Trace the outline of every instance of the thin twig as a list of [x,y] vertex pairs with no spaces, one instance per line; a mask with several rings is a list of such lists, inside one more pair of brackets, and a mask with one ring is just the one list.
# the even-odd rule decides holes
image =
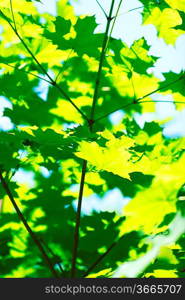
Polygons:
[[[183,75],[176,80],[155,90],[139,98],[134,101],[132,101],[132,102],[125,105],[123,105],[107,113],[106,114],[95,119],[94,122],[100,121],[101,120],[105,118],[106,117],[107,117],[113,113],[114,113],[122,109],[124,109],[132,105],[136,104],[141,103],[141,99],[142,100],[153,94],[162,90],[174,84],[179,81],[184,79],[185,77],[185,75]],[[175,103],[175,101],[171,101],[171,102]],[[170,101],[166,101],[169,102],[170,102]],[[152,100],[151,102],[153,102]],[[182,101],[181,103],[183,103]]]
[[72,100],[64,90],[57,84],[43,67],[40,63],[36,57],[27,45],[23,39],[20,35],[18,31],[14,27],[4,13],[3,13],[1,9],[0,12],[3,17],[8,23],[21,42],[22,43],[24,47],[30,55],[35,62],[39,67],[43,73],[47,76],[49,80],[51,85],[55,87],[60,93],[63,96],[68,100],[83,117],[84,119],[88,121],[88,119],[84,113],[81,110]]
[[75,230],[74,239],[73,249],[72,258],[72,262],[71,277],[73,278],[75,277],[76,269],[76,263],[78,247],[79,239],[79,234],[80,224],[81,214],[82,202],[84,186],[85,182],[85,178],[87,166],[87,162],[85,159],[83,162],[81,178],[79,194],[77,211],[76,218]]
[[125,105],[120,108],[118,108],[113,111],[107,113],[102,116],[99,117],[94,120],[94,123],[103,119],[107,117],[113,113],[114,113],[122,109],[124,109],[130,106],[135,104],[135,103],[133,100],[132,102]]
[[106,18],[108,18],[108,17],[104,9],[101,4],[100,4],[98,0],[96,0],[97,3],[99,7],[100,7]]
[[69,94],[64,93],[66,92],[64,91],[63,90],[58,84],[55,84],[55,88],[70,102],[81,115],[87,122],[88,120],[87,116],[83,113],[81,109],[79,109],[79,107],[72,101],[68,95]]
[[0,179],[2,186],[4,189],[16,212],[19,218],[23,224],[30,236],[41,253],[46,263],[54,277],[58,278],[59,276],[57,272],[56,272],[50,259],[44,249],[42,245],[36,235],[32,230],[26,220],[24,216],[20,210],[17,204],[9,187],[6,181],[3,176],[1,170],[0,172]]
[[112,26],[110,32],[108,42],[109,44],[109,40],[112,35],[115,24],[120,10],[123,0],[120,0],[116,13],[114,18]]
[[13,8],[12,0],[10,0],[10,8],[13,20],[14,25],[14,29],[17,31],[15,19]]
[[170,82],[170,83],[160,87],[153,91],[137,99],[136,101],[139,101],[157,92],[159,92],[159,91],[164,89],[172,85],[181,80],[185,79],[185,74],[183,74],[183,75],[179,77],[179,78],[172,82]]
[[[4,64],[8,66],[17,70],[18,71],[26,73],[35,77],[39,79],[44,81],[53,86],[53,83],[46,79],[41,77],[38,75],[31,73],[31,72],[20,69],[19,68],[9,64],[8,63],[0,62],[0,64]],[[55,88],[59,90],[59,92],[63,94],[63,95],[78,111],[84,118],[84,119],[88,121],[88,119],[86,115],[78,108],[74,102],[70,102],[72,101],[65,92],[61,89],[59,85],[58,86],[56,83]]]
[[131,70],[132,77],[130,79],[133,90],[134,94],[134,104],[136,101],[136,90],[134,84],[133,77],[132,79],[133,75],[133,73]]
[[44,81],[50,84],[52,83],[48,80],[42,77],[40,77],[40,76],[28,71],[21,69],[18,67],[12,65],[8,63],[2,62],[0,62],[0,64],[3,64],[8,66],[16,70],[30,75],[34,77]]
[[136,7],[132,9],[131,9],[120,14],[117,16],[119,17],[130,12],[143,8],[145,7],[143,6],[138,6],[140,7]]
[[[139,100],[141,101],[136,101],[138,102],[134,101],[132,102],[127,104],[123,107],[120,109],[124,109],[132,105],[142,104],[149,103],[168,103],[181,104],[185,104],[185,102],[181,101],[165,100],[149,100],[145,101]],[[100,121],[101,120],[115,112],[119,110],[118,108],[117,110],[116,110],[113,112],[112,113],[108,113],[105,115],[96,119],[95,120],[94,122]]]
[[71,55],[74,50],[72,49],[71,49],[67,57],[67,58],[64,63],[61,69],[58,73],[55,79],[56,84],[57,82],[57,80],[61,73],[63,73],[65,71],[66,65]]
[[6,16],[2,11],[1,9],[0,12],[4,18],[8,23],[9,25],[12,29],[19,39],[20,41],[23,45],[26,50],[30,55],[32,58],[36,63],[44,74],[47,76],[51,83],[53,83],[54,82],[52,78],[43,67],[40,63],[36,57],[27,45],[23,39],[20,35],[16,28],[15,29],[9,20]]
[[128,70],[131,74],[131,78],[130,79],[132,87],[134,94],[134,102],[137,101],[136,98],[136,91],[133,78],[132,79],[133,75],[133,71],[129,66],[126,60],[122,54],[122,58],[123,62]]
[[137,102],[141,104],[146,103],[165,103],[180,104],[185,104],[185,101],[178,101],[168,100],[170,101],[166,100],[147,100],[145,101],[139,101]]
[[99,264],[111,251],[115,246],[117,246],[118,243],[123,239],[124,235],[122,235],[118,240],[113,242],[109,247],[106,252],[99,256],[97,260],[92,264],[83,276],[83,277],[87,277],[96,266],[99,265]]
[[107,48],[107,42],[109,38],[109,31],[111,23],[111,22],[113,19],[112,17],[115,0],[112,0],[111,6],[110,8],[109,15],[107,18],[107,23],[105,32],[103,42],[101,54],[100,59],[99,66],[97,74],[96,82],[95,86],[93,99],[91,111],[90,120],[90,127],[91,127],[94,121],[95,108],[98,98],[99,91],[100,85],[101,76],[103,67],[103,64]]
[[[40,240],[43,245],[47,250],[53,257],[54,259],[56,257],[55,253],[51,250],[53,249],[49,249],[51,248],[43,241],[44,240],[40,238]],[[60,262],[56,262],[56,264],[58,267],[61,273],[61,275],[64,271],[62,267]]]

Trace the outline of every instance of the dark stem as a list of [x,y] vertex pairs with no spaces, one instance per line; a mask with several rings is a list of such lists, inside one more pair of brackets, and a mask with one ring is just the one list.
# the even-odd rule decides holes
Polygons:
[[81,178],[79,194],[77,211],[76,218],[75,231],[74,236],[74,240],[72,258],[72,262],[71,277],[74,278],[76,273],[76,264],[78,247],[79,239],[79,231],[80,227],[81,211],[82,205],[83,193],[85,181],[85,177],[87,166],[87,162],[85,159],[83,162]]
[[[53,249],[49,249],[51,248],[40,238],[40,240],[43,245],[52,256],[54,259],[56,257],[55,253],[51,250]],[[59,269],[61,274],[60,273],[60,278],[61,276],[64,271],[62,267],[60,262],[56,262],[56,266],[57,265]]]
[[72,49],[71,49],[68,55],[66,60],[65,60],[61,69],[58,73],[55,79],[56,84],[57,82],[57,81],[60,75],[63,74],[64,70],[65,72],[66,66],[71,55],[74,50]]
[[[103,41],[102,48],[99,65],[97,76],[96,80],[94,93],[92,106],[91,109],[91,113],[90,120],[88,120],[89,128],[91,132],[92,132],[94,121],[95,107],[97,102],[100,83],[100,82],[102,71],[103,64],[106,52],[107,46],[107,42],[109,37],[108,35],[112,18],[112,16],[115,0],[112,0],[109,15],[107,18],[107,22],[106,29]],[[83,192],[85,183],[85,178],[87,167],[87,162],[88,161],[84,160],[82,169],[81,178],[80,188],[79,192],[78,203],[75,228],[74,239],[72,258],[72,262],[71,277],[74,278],[76,273],[76,264],[78,248],[79,240],[79,232],[80,226],[81,212],[83,196]]]
[[115,0],[112,0],[111,6],[110,9],[109,15],[107,18],[107,22],[106,29],[103,41],[102,48],[99,65],[97,76],[96,80],[94,93],[92,105],[90,119],[92,121],[94,120],[95,108],[98,98],[99,89],[100,85],[101,76],[102,72],[103,64],[106,52],[107,46],[107,42],[109,38],[109,31],[112,19],[113,19],[112,16]]
[[145,7],[143,6],[138,6],[140,7],[136,7],[127,11],[120,14],[117,16],[119,17],[130,12],[143,8]]
[[111,36],[116,22],[119,12],[120,9],[122,4],[123,0],[120,0],[120,1],[117,8],[116,14],[114,18],[112,26],[110,32],[107,43],[107,45]]
[[[108,35],[112,18],[112,16],[115,0],[112,0],[109,15],[107,18],[107,22],[106,29],[103,41],[102,48],[99,65],[96,81],[92,105],[91,110],[90,120],[88,120],[89,128],[91,132],[92,132],[94,121],[95,107],[97,102],[100,83],[100,82],[102,71],[103,64],[106,52],[107,46],[107,42],[109,37]],[[79,194],[77,211],[76,220],[73,249],[72,258],[72,262],[71,277],[74,278],[76,273],[76,264],[78,248],[79,240],[79,232],[80,226],[81,212],[83,196],[83,192],[85,183],[85,178],[87,167],[87,162],[88,161],[84,160],[82,169],[81,178],[80,189]]]
[[10,7],[12,15],[14,26],[15,31],[17,31],[15,19],[14,15],[13,8],[12,0],[10,0]]
[[[162,90],[172,85],[181,80],[185,79],[185,75],[182,75],[176,80],[155,90],[139,98],[138,98],[130,103],[121,106],[113,110],[102,116],[101,116],[94,120],[94,122],[96,122],[103,119],[108,116],[122,109],[124,109],[132,105],[137,104],[148,102],[158,102],[156,101],[151,100],[145,101],[140,101],[142,100],[153,94]],[[184,102],[168,101],[162,101],[165,102],[182,103]],[[162,102],[161,100],[160,102]]]
[[2,62],[0,62],[0,64],[2,64],[7,65],[7,66],[16,70],[20,72],[22,72],[37,78],[46,82],[50,84],[52,83],[48,80],[40,76],[28,71],[21,69],[18,67],[12,65],[8,63]]
[[[170,101],[166,100],[147,100],[145,101],[134,101],[130,103],[129,103],[122,107],[122,109],[124,109],[132,105],[140,104],[151,103],[168,103],[181,104],[185,104],[185,102],[183,101],[175,101],[171,100],[173,101],[169,100]],[[96,119],[94,122],[100,121],[101,120],[115,112],[119,110],[118,108],[118,110],[111,112],[113,113],[108,113],[105,115]]]
[[[16,28],[14,28],[9,20],[4,13],[3,13],[1,9],[0,12],[3,17],[8,23],[21,42],[22,43],[24,47],[30,55],[35,62],[39,67],[43,73],[44,74],[47,76],[50,82],[50,84],[54,86],[61,94],[63,96],[68,100],[83,117],[87,120],[89,120],[88,119],[82,111],[77,106],[62,88],[57,84],[43,67],[40,63],[36,57],[27,45],[23,39],[20,35]],[[12,12],[13,14],[13,11]]]
[[153,94],[166,88],[169,87],[179,81],[185,79],[185,74],[184,74],[177,79],[176,80],[165,85],[160,87],[153,91],[135,100],[138,101],[143,100],[145,98]]
[[100,4],[98,0],[96,0],[96,1],[98,5],[102,11],[106,18],[108,18],[108,17],[104,9],[101,4]]
[[139,101],[138,103],[142,104],[147,103],[168,103],[181,104],[185,104],[185,101],[178,101],[168,100],[170,101],[166,100],[147,100],[145,101]]
[[83,277],[87,277],[95,267],[99,265],[99,264],[112,250],[122,239],[124,236],[123,234],[118,240],[112,243],[109,247],[106,252],[99,256],[97,260],[92,264],[83,276]]
[[58,273],[56,272],[50,259],[44,249],[42,245],[36,235],[32,230],[26,220],[24,216],[20,210],[16,202],[8,185],[2,174],[1,170],[0,172],[0,179],[2,186],[4,189],[14,208],[15,209],[18,216],[21,221],[29,234],[41,253],[43,257],[53,276],[57,278],[59,277]]
[[80,108],[78,108],[78,107],[71,99],[63,89],[57,84],[54,85],[57,90],[70,102],[73,106],[83,117],[87,122],[88,120],[88,119],[86,115],[82,112]]

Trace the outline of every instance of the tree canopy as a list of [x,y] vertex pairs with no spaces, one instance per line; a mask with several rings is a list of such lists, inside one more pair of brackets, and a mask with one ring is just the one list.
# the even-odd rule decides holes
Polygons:
[[[185,212],[184,208],[185,194],[185,137],[166,137],[163,130],[169,120],[156,120],[145,122],[143,126],[135,119],[136,114],[141,117],[147,113],[155,113],[157,103],[164,103],[166,108],[173,103],[176,112],[185,110],[185,75],[183,67],[178,74],[171,70],[157,77],[154,67],[160,58],[150,54],[151,47],[144,35],[129,46],[123,39],[116,39],[112,34],[118,18],[125,18],[121,13],[122,1],[109,0],[109,11],[105,10],[101,1],[95,1],[101,12],[105,27],[105,32],[99,32],[96,17],[92,15],[76,15],[72,2],[65,0],[56,1],[56,15],[38,10],[37,1],[27,0],[0,0],[0,102],[6,102],[1,118],[12,123],[9,129],[0,129],[0,277],[111,277],[184,277]],[[175,47],[176,41],[184,34],[185,0],[140,0],[140,12],[143,27],[150,24],[155,28],[157,36],[166,44]],[[101,208],[108,194],[111,199],[111,210],[108,203],[102,210]],[[122,115],[115,123],[110,116],[118,115],[118,111]],[[24,177],[29,176],[30,180],[24,181]],[[48,6],[47,1],[43,1],[43,5]],[[119,192],[119,202],[115,191]]]

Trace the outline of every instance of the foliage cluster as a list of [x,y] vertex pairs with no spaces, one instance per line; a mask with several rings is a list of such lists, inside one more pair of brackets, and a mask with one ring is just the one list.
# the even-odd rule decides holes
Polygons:
[[[144,36],[129,46],[124,41],[110,37],[123,1],[110,1],[110,11],[106,12],[98,1],[106,26],[105,34],[96,31],[97,25],[95,16],[76,16],[72,5],[66,0],[57,0],[57,16],[39,12],[34,0],[0,0],[0,32],[0,85],[1,99],[6,99],[10,106],[4,109],[3,118],[10,118],[14,128],[0,132],[0,277],[7,277],[163,277],[184,277],[184,268],[185,216],[184,207],[185,191],[184,187],[185,169],[185,138],[168,138],[164,136],[163,129],[166,121],[158,121],[146,122],[143,128],[134,119],[136,112],[140,115],[156,111],[156,102],[167,102],[165,96],[170,94],[176,110],[183,110],[185,106],[185,76],[183,70],[178,74],[171,71],[163,74],[163,80],[157,78],[152,70],[159,58],[149,54],[150,48]],[[156,28],[158,37],[174,47],[177,38],[184,34],[185,0],[140,0],[142,6],[141,13],[144,26],[151,24]],[[112,203],[116,202],[114,190],[119,190],[122,196],[120,204],[123,208],[120,213],[111,209],[98,210],[95,205],[91,213],[85,213],[94,194],[98,196],[101,204],[105,196],[112,192]],[[22,184],[15,175],[19,172],[33,174],[33,183]],[[117,111],[124,113],[121,121],[114,123],[110,116]],[[42,89],[48,90],[43,96]]]

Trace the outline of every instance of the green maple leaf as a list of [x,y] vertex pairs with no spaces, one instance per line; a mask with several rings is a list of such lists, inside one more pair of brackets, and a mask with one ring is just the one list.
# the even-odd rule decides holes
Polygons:
[[96,56],[99,54],[98,47],[100,47],[102,43],[102,35],[100,34],[94,34],[94,31],[97,26],[96,22],[95,21],[95,17],[88,16],[88,17],[83,18],[79,18],[74,26],[74,29],[76,33],[76,37],[75,38],[71,38],[67,40],[62,37],[69,32],[71,26],[71,22],[60,17],[57,17],[55,21],[54,20],[55,27],[55,31],[56,32],[52,33],[46,30],[45,37],[51,40],[54,44],[58,45],[59,49],[74,49],[74,50],[77,54],[81,56],[85,53],[89,55],[90,56]]
[[97,27],[97,23],[95,21],[95,17],[93,16],[89,16],[91,17],[86,17],[82,19],[78,19],[78,20],[74,28],[77,34],[76,37],[74,44],[74,48],[75,50],[79,55],[83,55],[85,53],[89,55],[90,56],[96,56],[100,53],[99,52],[97,48],[101,46],[102,42],[101,35],[95,34],[94,33],[95,28]]
[[57,16],[54,22],[55,28],[55,32],[51,32],[47,30],[45,32],[45,37],[53,42],[53,44],[57,44],[60,49],[66,49],[66,41],[63,36],[68,33],[69,33],[71,27],[71,23],[70,20],[67,20],[59,16]]
[[165,78],[165,80],[160,83],[160,85],[161,87],[166,85],[167,87],[162,89],[163,91],[167,91],[170,90],[174,93],[179,93],[185,96],[185,73],[183,72],[179,73],[181,74],[172,73],[174,72],[170,72],[168,73],[163,73],[163,75]]
[[142,38],[134,42],[130,49],[126,49],[122,50],[123,60],[124,63],[124,59],[128,60],[128,61],[135,72],[143,74],[146,74],[147,69],[153,66],[155,62],[158,59],[155,57],[150,55],[149,57],[148,53],[150,48],[144,38]]

